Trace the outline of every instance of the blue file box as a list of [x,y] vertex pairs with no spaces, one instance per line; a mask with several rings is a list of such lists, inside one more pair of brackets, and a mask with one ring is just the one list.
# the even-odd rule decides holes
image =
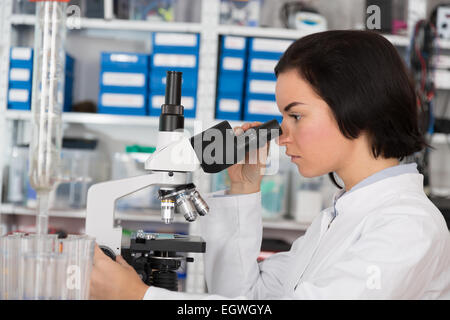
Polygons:
[[222,54],[220,60],[219,66],[218,85],[218,94],[227,93],[242,93],[244,89],[245,68],[246,66],[245,56],[241,53],[237,54],[233,53],[233,54],[227,53],[229,54]]
[[240,94],[219,94],[216,101],[216,119],[233,120],[242,120],[242,115],[243,93]]
[[199,34],[185,33],[154,32],[152,35],[152,43],[153,53],[167,53],[174,54],[172,53],[185,54],[198,54],[199,50],[199,40],[200,42]]
[[[153,92],[165,91],[166,85],[166,73],[168,69],[154,69],[150,74],[150,91]],[[184,71],[182,77],[182,92],[187,91],[197,91],[197,80],[198,75],[197,70]]]
[[103,89],[99,93],[98,109],[98,113],[116,114],[129,115],[148,115],[147,106],[147,102],[148,96],[147,91],[139,92],[130,92],[126,90],[114,89],[115,90]]
[[226,54],[239,54],[243,56],[245,56],[247,51],[247,48],[248,38],[244,37],[234,36],[222,36],[220,45],[221,47],[221,53]]
[[29,67],[11,67],[9,71],[9,83],[12,84],[31,84],[32,82],[32,67],[28,68]]
[[17,110],[31,110],[31,93],[32,89],[31,83],[27,85],[25,84],[18,84],[10,83],[8,90],[8,109]]
[[244,91],[244,73],[239,74],[223,72],[219,74],[218,85],[218,94],[235,94],[242,95]]
[[289,46],[289,45],[293,43],[293,40],[279,39],[257,38],[249,38],[249,57],[256,57],[268,59],[272,59],[279,60],[279,59]]
[[65,70],[65,75],[64,94],[63,111],[66,112],[70,112],[72,108],[73,89],[75,62],[74,58],[69,55],[66,55]]
[[252,77],[247,78],[246,87],[246,96],[257,95],[265,99],[275,100],[275,90],[276,80],[275,75],[273,78],[269,79],[266,78]]
[[[184,118],[195,118],[196,112],[196,91],[183,91],[182,89],[181,105],[185,106],[184,107]],[[161,106],[165,101],[165,91],[161,91],[155,92],[152,91],[149,97],[149,112],[150,116],[159,116],[161,112]]]
[[149,55],[147,54],[134,53],[124,52],[101,52],[101,65],[102,69],[114,70],[123,69],[129,71],[143,72],[144,70],[148,72],[149,60]]
[[197,72],[198,68],[198,53],[188,53],[184,54],[172,53],[154,53],[151,57],[151,67],[152,72],[157,70],[164,71],[170,70],[184,72]]
[[148,85],[148,71],[149,70],[145,69],[138,71],[134,69],[133,70],[129,70],[122,68],[115,68],[110,66],[106,66],[101,68],[100,75],[100,89],[111,90],[116,90],[114,89],[122,90],[126,89],[131,93],[138,93],[142,92],[147,91]]
[[34,52],[33,48],[27,47],[12,47],[10,50],[10,68],[16,67],[19,68],[27,68],[32,69],[33,65],[33,56]]
[[263,95],[250,95],[245,99],[244,114],[244,121],[258,121],[265,122],[274,119],[278,120],[280,123],[282,120],[282,116],[278,109],[275,99],[268,99]]

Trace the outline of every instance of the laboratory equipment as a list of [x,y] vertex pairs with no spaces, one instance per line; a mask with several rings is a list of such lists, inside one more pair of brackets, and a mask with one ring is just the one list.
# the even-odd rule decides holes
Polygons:
[[[229,123],[224,121],[190,138],[184,136],[184,109],[181,104],[181,94],[182,72],[168,71],[166,78],[165,102],[161,107],[157,145],[156,150],[146,161],[145,168],[150,173],[141,176],[106,182],[94,185],[88,191],[86,223],[86,233],[96,238],[99,245],[106,254],[114,259],[121,251],[122,227],[115,226],[114,209],[116,199],[153,185],[159,186],[159,198],[161,202],[161,218],[167,224],[172,223],[177,209],[189,221],[194,221],[198,215],[207,214],[209,208],[196,189],[194,184],[187,181],[189,173],[201,168],[207,173],[217,173],[244,159],[247,152],[254,151],[266,145],[269,140],[280,135],[281,129],[277,121],[270,121],[257,128],[248,130],[243,134],[236,137]],[[140,232],[127,250],[128,262],[137,269],[142,267],[143,259],[154,268],[153,259],[167,259],[173,262],[172,255],[177,252],[204,252],[205,246],[204,242],[200,237],[188,236],[183,237],[182,241],[173,235],[168,248],[159,246],[158,237]],[[158,285],[174,291],[173,281],[176,276],[164,263],[160,270],[171,274],[166,276],[173,280],[154,283],[154,276],[148,276],[149,284]],[[140,245],[144,239],[145,247]]]
[[255,27],[259,26],[260,13],[261,5],[262,0],[221,0],[220,7],[220,24],[235,25],[248,26]]
[[66,23],[65,25],[67,3],[54,1],[38,1],[36,5],[36,15],[35,34],[32,99],[32,138],[30,148],[30,165],[29,172],[31,185],[36,190],[38,200],[36,226],[38,234],[46,234],[48,230],[48,222],[49,194],[58,178],[58,174],[62,135],[61,115],[63,106],[65,55],[64,45],[66,33]]
[[89,299],[90,272],[91,274],[94,253],[95,239],[85,235],[70,235],[66,238],[60,240],[56,234],[39,235],[35,234],[16,233],[0,237],[0,300],[44,300]]
[[303,31],[309,33],[321,32],[327,30],[327,22],[326,18],[322,15],[315,9],[305,3],[295,1],[297,2],[291,2],[285,3],[282,7],[280,11],[280,19],[286,28],[295,29]]
[[94,184],[107,179],[105,170],[104,159],[99,151],[95,149],[97,142],[96,140],[77,139],[73,139],[64,138],[61,156],[60,174],[57,184],[51,193],[50,202],[52,208],[59,208],[63,209],[72,208],[86,208],[87,192],[89,187]]
[[7,202],[22,205],[26,204],[27,192],[27,180],[26,173],[28,169],[27,167],[28,157],[28,146],[20,145],[12,147],[12,150],[10,160],[8,175]]

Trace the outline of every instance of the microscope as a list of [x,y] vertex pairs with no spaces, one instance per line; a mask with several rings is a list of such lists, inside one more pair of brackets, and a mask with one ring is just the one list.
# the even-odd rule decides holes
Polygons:
[[192,235],[164,234],[150,233],[139,230],[132,235],[129,247],[121,247],[122,228],[115,225],[115,200],[156,184],[159,188],[158,196],[161,202],[161,219],[166,225],[173,222],[175,213],[181,213],[188,222],[195,221],[197,217],[208,214],[209,207],[192,182],[188,181],[189,174],[200,168],[206,173],[217,173],[244,159],[246,153],[266,145],[268,141],[279,136],[282,132],[277,120],[269,121],[254,129],[247,130],[244,134],[236,136],[229,123],[224,121],[190,138],[184,135],[184,108],[181,103],[182,72],[167,71],[166,80],[165,102],[161,107],[156,151],[145,161],[145,168],[149,174],[95,184],[89,188],[87,197],[86,234],[93,236],[104,253],[114,260],[119,253],[137,272],[146,284],[177,291],[177,270],[183,261],[192,262],[192,258],[184,257],[178,253],[205,253],[206,243],[201,237]]

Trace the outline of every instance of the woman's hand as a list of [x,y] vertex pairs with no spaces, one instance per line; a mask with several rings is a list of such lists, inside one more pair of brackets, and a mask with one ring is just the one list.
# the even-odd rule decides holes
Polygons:
[[[228,168],[228,172],[231,183],[229,194],[248,194],[258,192],[260,191],[260,186],[264,173],[264,168],[265,170],[269,143],[265,146],[246,154],[245,158],[245,162],[240,162]],[[234,128],[235,134],[239,135],[251,128],[256,127],[262,124],[261,122],[255,122],[251,123],[246,123],[240,127]]]
[[136,272],[121,256],[117,256],[115,261],[114,261],[104,254],[96,243],[95,250],[93,268],[91,275],[90,288],[90,299],[107,300],[139,300],[143,298],[148,288]]

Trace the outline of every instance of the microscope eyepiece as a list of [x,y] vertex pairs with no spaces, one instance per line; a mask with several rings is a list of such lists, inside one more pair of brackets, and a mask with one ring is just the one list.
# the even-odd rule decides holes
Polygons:
[[184,129],[184,108],[181,104],[181,100],[182,92],[181,94],[182,84],[182,72],[172,71],[167,71],[166,75],[166,79],[165,102],[161,107],[161,112],[159,124],[159,131],[174,131]]
[[181,98],[182,78],[182,74],[181,72],[173,71],[167,71],[166,76],[166,83],[165,100],[165,104],[168,105],[180,105],[181,103]]

